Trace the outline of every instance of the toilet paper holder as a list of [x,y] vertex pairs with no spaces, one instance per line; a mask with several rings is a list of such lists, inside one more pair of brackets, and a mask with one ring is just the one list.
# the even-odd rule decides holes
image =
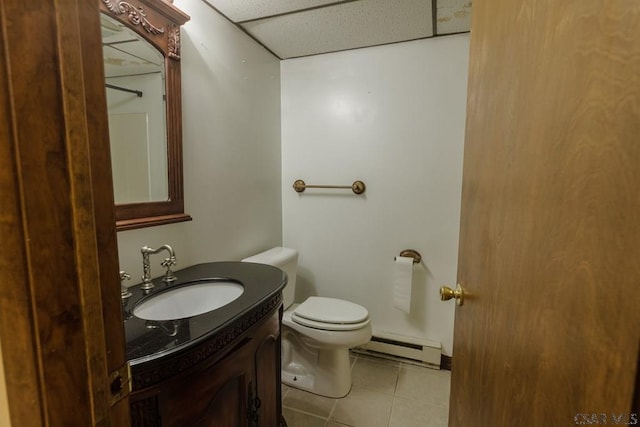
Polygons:
[[[405,249],[400,252],[399,256],[404,257],[408,257],[413,258],[413,263],[415,264],[420,263],[422,258],[420,254],[420,253],[415,250],[411,249]],[[394,257],[395,261],[396,257]]]

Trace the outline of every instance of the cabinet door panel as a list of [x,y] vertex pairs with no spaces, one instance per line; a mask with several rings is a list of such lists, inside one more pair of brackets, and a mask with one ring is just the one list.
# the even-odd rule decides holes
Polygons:
[[247,425],[247,406],[248,384],[254,376],[253,358],[254,352],[254,346],[248,345],[249,339],[227,357],[209,368],[186,376],[178,381],[173,382],[162,394],[161,404],[162,418],[162,425],[174,427],[243,427]]
[[255,355],[256,387],[257,394],[261,402],[259,410],[259,426],[275,426],[279,425],[281,417],[281,387],[280,383],[281,371],[280,350],[281,346],[279,320],[277,312],[265,325],[267,329],[267,333],[258,345]]
[[[244,375],[232,378],[218,390],[216,395],[210,400],[207,407],[202,410],[195,413],[192,420],[180,421],[177,425],[187,425],[195,427],[235,427],[243,425],[240,421],[246,412],[245,399],[245,391],[246,377]],[[201,400],[206,403],[206,398]]]

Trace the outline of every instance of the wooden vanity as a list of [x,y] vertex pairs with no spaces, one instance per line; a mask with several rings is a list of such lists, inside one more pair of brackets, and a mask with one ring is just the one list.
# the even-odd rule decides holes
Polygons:
[[[196,265],[177,272],[178,280],[169,287],[159,280],[154,281],[156,286],[147,296],[137,286],[132,288],[133,295],[124,307],[128,357],[131,368],[132,392],[130,396],[131,408],[131,425],[135,427],[170,426],[198,427],[265,426],[272,427],[282,425],[280,370],[281,357],[280,324],[282,313],[282,289],[286,283],[286,274],[274,267],[258,264],[235,262],[218,262]],[[159,292],[197,279],[228,278],[239,281],[244,287],[244,292],[238,299],[216,310],[189,318],[166,321],[150,321],[137,318],[132,313],[135,305]]]

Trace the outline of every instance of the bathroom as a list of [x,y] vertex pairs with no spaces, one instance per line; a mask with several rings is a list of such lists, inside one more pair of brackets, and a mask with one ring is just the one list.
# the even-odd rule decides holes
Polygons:
[[[52,425],[92,425],[110,415],[103,376],[109,357],[118,356],[105,347],[104,335],[123,328],[109,316],[120,311],[116,272],[119,266],[136,278],[141,274],[140,246],[172,243],[180,267],[213,259],[238,259],[280,244],[300,249],[300,297],[325,292],[364,304],[386,333],[423,331],[430,340],[441,343],[444,356],[452,354],[453,303],[437,303],[428,290],[455,281],[456,249],[438,250],[458,232],[434,227],[437,209],[447,196],[459,200],[459,184],[445,195],[430,192],[429,184],[444,188],[459,177],[458,159],[446,150],[463,151],[453,133],[463,133],[467,34],[280,62],[198,2],[176,1],[196,22],[205,17],[216,25],[184,27],[183,56],[196,60],[183,70],[183,94],[199,101],[184,104],[185,206],[194,221],[121,232],[115,238],[103,155],[101,110],[91,103],[105,92],[96,67],[100,65],[99,38],[94,4],[81,0],[61,14],[55,1],[32,3],[6,0],[0,10],[3,67],[0,72],[7,144],[0,145],[0,176],[3,192],[1,233],[11,255],[0,259],[3,281],[0,316],[3,374],[0,390],[0,424],[9,425],[7,407],[15,425],[26,425],[36,418]],[[465,171],[488,173],[464,182],[507,190],[512,198],[491,198],[492,190],[479,195],[494,208],[469,216],[471,193],[462,198],[464,215],[444,219],[461,223],[458,280],[480,296],[456,312],[456,330],[487,302],[494,321],[477,321],[466,338],[484,352],[466,360],[468,369],[455,369],[461,375],[451,425],[467,425],[470,416],[480,425],[566,425],[582,420],[599,408],[615,410],[615,419],[634,420],[639,402],[637,275],[638,227],[630,213],[640,209],[634,186],[638,181],[637,122],[639,55],[616,55],[621,52],[638,52],[636,38],[625,35],[640,24],[640,7],[607,1],[607,14],[598,2],[570,2],[551,14],[551,3],[485,5],[478,22],[501,22],[475,28],[499,49],[486,49],[482,68],[473,61],[466,143],[478,141],[478,129],[491,133],[485,149],[465,151]],[[418,308],[442,324],[417,324],[390,309],[374,284],[393,275],[393,259],[403,248],[419,249],[425,261],[414,270]],[[405,79],[391,82],[382,75],[396,67],[384,61],[389,55],[420,67],[425,62],[411,48],[429,51],[445,46],[446,59],[460,64],[461,76],[446,72],[441,82],[409,78],[414,70],[403,70]],[[350,99],[330,99],[324,115],[300,111],[316,104],[292,91],[322,100],[322,78],[348,78],[361,76]],[[290,186],[298,178],[310,184],[347,184],[358,178],[368,185],[364,196],[316,190],[297,195]],[[440,136],[449,144],[416,148],[410,142],[422,138],[425,115],[433,113],[438,128],[451,122],[452,134]],[[417,106],[415,121],[393,115],[406,110],[391,94],[428,94],[408,102]],[[442,92],[460,101],[432,108],[430,94]],[[500,280],[478,280],[483,267],[501,268]],[[395,119],[400,132],[373,124],[384,114]],[[421,148],[455,160],[451,165],[432,162]],[[386,142],[409,128],[414,138],[394,141],[393,149],[385,150]],[[344,66],[327,76],[324,57]],[[295,151],[302,137],[315,157]],[[456,335],[456,364],[467,342]],[[582,79],[611,69],[606,79]],[[417,172],[406,166],[422,156]],[[417,174],[417,184],[407,180],[406,170]],[[216,89],[203,96],[202,81]],[[418,201],[407,209],[402,206],[413,195]],[[487,377],[495,387],[484,395]],[[488,236],[497,246],[481,246]],[[470,52],[479,52],[477,35]],[[404,166],[392,172],[392,161]]]
[[[203,2],[174,2],[192,18],[182,29],[182,66],[185,210],[194,221],[118,233],[120,266],[135,278],[141,274],[140,246],[171,244],[177,255],[179,267],[212,260],[236,260],[281,244],[300,252],[296,302],[312,295],[332,296],[355,302],[367,307],[377,332],[428,340],[446,355],[451,357],[454,307],[439,300],[438,288],[455,282],[461,187],[468,51],[468,33],[290,60],[280,61]],[[413,297],[410,317],[392,305],[394,258],[405,248],[418,249],[424,260],[414,268]],[[366,182],[366,192],[360,196],[341,190],[310,189],[297,194],[291,186],[296,179],[303,179],[309,184],[349,184],[357,179]]]
[[[182,61],[185,210],[194,221],[117,233],[121,268],[138,277],[141,273],[139,247],[171,243],[178,255],[179,265],[186,266],[213,259],[239,259],[274,246],[291,246],[300,252],[298,300],[320,292],[358,301],[370,310],[384,331],[401,332],[442,342],[444,354],[451,355],[454,308],[439,302],[438,287],[455,281],[461,186],[468,51],[468,33],[280,62],[203,2],[174,2],[192,17],[182,30]],[[415,270],[416,314],[408,318],[390,304],[395,258],[405,248],[418,249],[424,260]],[[350,184],[358,178],[366,182],[366,191],[361,197],[345,191],[310,190],[297,194],[291,186],[296,179],[305,179],[308,184]]]
[[[171,245],[175,251],[178,269],[213,260],[238,260],[274,246],[287,245],[300,251],[298,301],[315,294],[347,299],[365,306],[381,334],[396,334],[430,342],[439,355],[452,356],[453,304],[439,302],[438,286],[455,282],[468,45],[468,34],[370,48],[291,61],[291,69],[202,1],[175,1],[175,5],[191,17],[181,31],[182,114],[185,211],[193,221],[117,232],[118,269],[130,273],[132,285],[142,276],[141,246]],[[423,261],[414,267],[414,304],[411,317],[387,304],[392,291],[395,259],[407,247],[420,251]],[[308,183],[344,184],[358,179],[366,182],[367,190],[361,195],[319,189],[298,194],[291,187],[294,179],[306,179]],[[327,64],[342,62],[343,70],[329,81],[319,79],[314,93],[303,93],[296,85],[308,86],[295,67],[312,65],[317,75],[324,75]],[[299,118],[300,104],[322,109],[322,93],[329,87],[341,90],[328,100],[333,105],[326,111]],[[100,261],[112,255],[108,239],[100,239]],[[356,69],[371,70],[366,82],[351,73]],[[99,197],[97,211],[106,213],[109,197]],[[43,21],[54,15],[46,6],[38,16]],[[154,277],[162,274],[155,258],[150,268]],[[335,134],[320,134],[329,120]],[[67,263],[55,266],[59,277],[63,277]],[[295,128],[306,121],[309,134],[298,135],[305,127]],[[74,306],[69,296],[59,304]],[[446,96],[451,101],[440,103],[437,98]],[[27,362],[17,357],[6,363]],[[83,51],[88,60],[96,52]],[[23,41],[16,33],[14,46]],[[442,389],[441,398],[446,401],[447,390]],[[18,11],[3,18],[22,16]],[[99,266],[104,273],[114,267]],[[310,104],[305,98],[319,97]],[[106,194],[99,187],[94,194]]]
[[[140,246],[170,243],[177,253],[180,267],[210,260],[235,260],[280,244],[300,251],[298,299],[322,293],[356,301],[368,308],[381,330],[442,342],[444,354],[451,356],[454,308],[439,301],[438,287],[455,282],[457,254],[468,55],[468,33],[285,61],[276,58],[202,2],[174,2],[192,17],[182,29],[182,67],[185,210],[194,221],[117,233],[121,267],[135,277],[141,275]],[[415,304],[409,317],[390,304],[395,258],[405,248],[417,249],[424,259],[415,269]],[[366,191],[361,197],[344,190],[309,190],[298,194],[291,188],[295,179],[304,179],[309,184],[350,184],[357,179],[366,182]]]

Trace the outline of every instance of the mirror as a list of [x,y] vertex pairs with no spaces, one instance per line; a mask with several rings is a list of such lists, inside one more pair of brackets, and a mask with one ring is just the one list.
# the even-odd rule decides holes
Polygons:
[[138,203],[168,200],[167,182],[168,178],[167,166],[165,84],[164,55],[135,32],[117,21],[103,14],[101,18],[105,80],[107,100],[115,204]]
[[109,118],[109,128],[117,230],[122,230],[190,220],[184,212],[182,173],[182,144],[180,58],[180,26],[190,18],[170,3],[160,0],[140,0],[133,2],[110,0],[100,0],[105,80]]

